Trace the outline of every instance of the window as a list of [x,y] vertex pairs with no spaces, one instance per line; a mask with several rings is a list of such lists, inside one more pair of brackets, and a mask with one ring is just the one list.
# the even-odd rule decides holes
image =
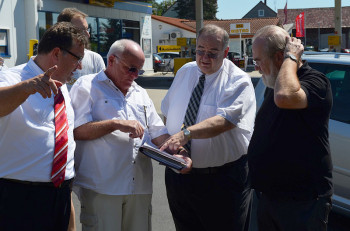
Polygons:
[[[138,21],[119,19],[112,19],[93,17],[86,17],[90,31],[90,49],[100,54],[106,62],[106,56],[108,52],[110,47],[115,41],[119,39],[126,38],[130,39],[140,44],[140,22]],[[57,22],[58,13],[38,11],[39,25],[39,40],[41,39],[45,31]]]
[[259,17],[263,17],[264,15],[264,10],[258,10],[258,15]]
[[6,29],[0,29],[0,56],[9,56],[9,52],[8,35],[8,30]]
[[333,107],[331,113],[331,119],[350,124],[350,66],[337,64],[309,63],[310,66],[320,71],[326,75],[330,81],[332,90],[333,100]]

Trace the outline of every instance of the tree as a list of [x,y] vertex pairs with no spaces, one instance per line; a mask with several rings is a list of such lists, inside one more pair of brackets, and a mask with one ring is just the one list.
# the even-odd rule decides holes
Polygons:
[[[175,8],[175,12],[176,10],[178,14],[178,18],[188,19],[193,20],[195,20],[195,0],[177,0],[177,5]],[[216,19],[216,14],[218,10],[217,1],[218,0],[203,0],[203,16],[204,20],[212,20]]]
[[160,16],[164,14],[170,6],[171,6],[177,1],[175,0],[163,0],[163,1],[159,3],[155,0],[151,0],[153,1],[149,1],[147,2],[152,3],[153,13],[155,15],[160,15]]

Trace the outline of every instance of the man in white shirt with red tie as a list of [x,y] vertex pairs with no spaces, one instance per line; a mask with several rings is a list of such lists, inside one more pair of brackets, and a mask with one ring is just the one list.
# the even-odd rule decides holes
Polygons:
[[0,230],[26,230],[45,231],[50,230],[67,231],[70,214],[71,192],[71,181],[75,174],[74,169],[74,157],[75,143],[73,137],[74,115],[67,88],[65,84],[71,79],[75,70],[81,68],[81,61],[84,55],[84,46],[88,41],[78,28],[74,27],[71,23],[64,22],[56,24],[46,31],[39,43],[38,55],[30,59],[28,63],[19,67],[0,72],[0,202]]

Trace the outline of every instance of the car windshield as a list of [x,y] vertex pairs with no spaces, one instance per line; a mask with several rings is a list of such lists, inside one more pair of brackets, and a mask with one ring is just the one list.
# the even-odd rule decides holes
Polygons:
[[331,119],[350,124],[350,66],[348,65],[335,64],[319,63],[315,63],[309,62],[309,65],[313,68],[323,73],[327,76],[330,81],[332,90],[333,98],[333,107],[331,113]]

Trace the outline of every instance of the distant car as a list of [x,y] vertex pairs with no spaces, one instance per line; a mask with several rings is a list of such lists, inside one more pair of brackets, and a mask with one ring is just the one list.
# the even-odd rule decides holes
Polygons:
[[350,49],[344,48],[342,50],[341,48],[341,53],[350,53]]
[[170,65],[169,68],[171,70],[173,70],[174,66],[174,58],[179,58],[180,56],[179,52],[161,52],[156,54],[158,55],[163,59],[166,66],[169,65]]
[[[350,151],[350,54],[338,53],[328,53],[306,52],[302,57],[303,60],[307,60],[310,66],[326,75],[330,81],[333,95],[333,106],[330,117],[329,126],[329,137],[333,167],[333,183],[334,187],[333,204],[333,209],[345,215],[350,216],[350,159],[349,155]],[[257,104],[257,108],[259,108],[264,98],[265,87],[261,79],[255,89]]]
[[329,52],[330,51],[329,48],[323,48],[318,51],[322,52]]
[[228,52],[227,58],[233,62],[234,60],[235,59],[240,58],[240,53],[236,52]]
[[154,53],[153,56],[153,66],[154,72],[162,71],[164,69],[165,63],[164,61],[158,54]]

